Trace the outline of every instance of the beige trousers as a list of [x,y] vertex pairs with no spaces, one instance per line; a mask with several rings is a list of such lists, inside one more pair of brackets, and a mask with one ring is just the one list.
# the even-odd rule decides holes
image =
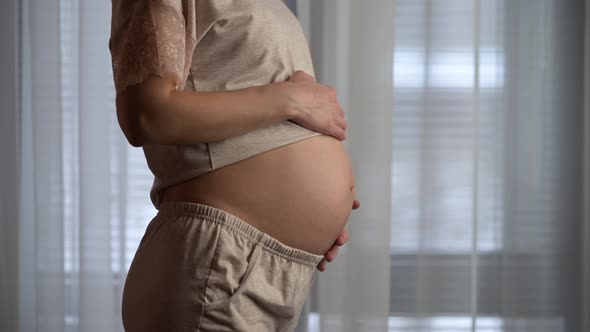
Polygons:
[[189,202],[166,202],[161,204],[157,215],[150,221],[129,269],[123,292],[122,305],[122,319],[126,332],[233,331],[250,331],[257,332],[294,330],[313,280],[317,273],[316,267],[323,257],[285,245],[228,212],[206,205]]

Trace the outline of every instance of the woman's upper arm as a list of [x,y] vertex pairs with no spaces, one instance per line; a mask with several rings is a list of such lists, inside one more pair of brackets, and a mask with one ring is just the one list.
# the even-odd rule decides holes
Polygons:
[[152,112],[164,110],[167,108],[164,105],[171,91],[175,90],[175,79],[173,74],[165,74],[164,77],[160,77],[151,75],[139,83],[130,85],[123,91],[116,96],[116,109],[118,122],[125,136],[130,144],[135,147],[141,147],[146,141],[146,135],[145,128],[152,128],[144,122],[148,121]]
[[195,29],[195,5],[193,0],[112,0],[111,33],[108,46],[111,54],[113,76],[117,99],[116,106],[120,125],[130,143],[135,146],[141,146],[141,114],[148,110],[150,103],[147,99],[159,96],[174,89],[179,90],[183,88],[187,78],[195,45],[194,33]]

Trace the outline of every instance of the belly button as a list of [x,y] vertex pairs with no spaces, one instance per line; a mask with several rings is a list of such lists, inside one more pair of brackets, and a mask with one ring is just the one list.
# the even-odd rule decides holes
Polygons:
[[354,185],[353,183],[350,187],[350,191],[352,191],[354,187]]

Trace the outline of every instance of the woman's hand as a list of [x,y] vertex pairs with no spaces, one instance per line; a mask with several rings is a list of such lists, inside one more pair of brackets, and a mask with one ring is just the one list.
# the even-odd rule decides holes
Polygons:
[[340,140],[346,140],[345,132],[347,125],[343,111],[337,100],[336,94],[336,90],[330,87],[316,83],[314,78],[302,71],[296,71],[287,81],[281,83],[285,88],[283,90],[286,102],[286,107],[291,115],[290,120],[304,127],[323,134],[333,136]]
[[[348,241],[349,237],[347,230],[344,228],[336,240],[334,244],[328,251],[324,256],[324,259],[318,264],[317,269],[321,272],[325,271],[328,263],[334,260],[339,251],[339,247],[343,245]],[[356,198],[353,202],[352,210],[356,209],[360,206],[360,202]]]

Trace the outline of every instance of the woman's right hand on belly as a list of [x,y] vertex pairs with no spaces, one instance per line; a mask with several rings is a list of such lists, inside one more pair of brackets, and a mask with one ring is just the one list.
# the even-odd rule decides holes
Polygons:
[[283,99],[284,105],[288,110],[291,115],[290,120],[302,126],[317,132],[335,137],[340,140],[345,140],[346,136],[345,132],[347,124],[343,110],[337,100],[336,91],[334,88],[316,83],[314,78],[302,71],[296,71],[287,81],[279,83],[282,88],[279,94]]

